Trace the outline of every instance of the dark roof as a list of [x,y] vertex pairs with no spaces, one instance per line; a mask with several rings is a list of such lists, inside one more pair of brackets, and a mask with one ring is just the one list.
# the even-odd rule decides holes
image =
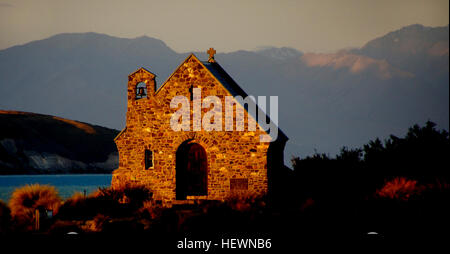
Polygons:
[[217,62],[212,63],[208,62],[202,62],[203,64],[222,84],[233,96],[237,96],[239,95],[243,97],[244,98],[248,95],[225,71]]
[[[231,77],[217,62],[212,62],[214,63],[202,61],[202,63],[227,90],[231,93],[233,97],[240,96],[245,99],[248,95]],[[286,140],[288,139],[282,130],[277,126],[279,136],[281,133],[281,137]],[[257,122],[259,113],[256,115],[251,115]],[[257,112],[265,113],[256,105],[257,107]],[[271,123],[272,121],[267,114],[265,119],[269,119]],[[246,105],[241,105],[247,110],[248,106]]]

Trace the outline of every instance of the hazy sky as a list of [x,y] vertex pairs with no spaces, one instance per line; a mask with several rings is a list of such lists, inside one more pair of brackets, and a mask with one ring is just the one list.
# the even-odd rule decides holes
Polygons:
[[242,49],[253,49],[263,46],[288,46],[307,52],[328,52],[347,47],[360,47],[370,40],[407,25],[419,23],[428,26],[446,26],[449,22],[449,0],[334,0],[290,1],[286,0],[270,1],[243,0],[229,1],[179,1],[161,0],[135,1],[91,0],[0,0],[0,49],[44,38],[63,32],[98,32],[120,37],[132,38],[145,35],[163,40],[174,50],[181,52],[204,50],[212,46],[220,52],[227,52]]

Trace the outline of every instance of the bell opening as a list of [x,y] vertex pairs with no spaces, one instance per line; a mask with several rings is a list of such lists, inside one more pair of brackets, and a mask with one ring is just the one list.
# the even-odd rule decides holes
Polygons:
[[137,86],[136,93],[136,99],[148,98],[147,97],[147,91],[146,84],[144,82],[140,82]]

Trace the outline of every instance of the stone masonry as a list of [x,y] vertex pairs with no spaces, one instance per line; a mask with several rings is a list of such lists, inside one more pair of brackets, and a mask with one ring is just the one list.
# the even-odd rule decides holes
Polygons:
[[[233,96],[222,83],[221,78],[211,72],[205,65],[210,64],[219,65],[213,60],[209,62],[202,62],[192,53],[173,73],[163,85],[156,91],[155,75],[142,68],[129,75],[128,79],[126,128],[117,136],[115,140],[119,153],[119,168],[113,172],[112,188],[127,185],[144,185],[152,190],[154,200],[160,200],[166,207],[181,201],[176,201],[177,182],[176,173],[176,154],[178,149],[183,142],[196,143],[202,146],[206,152],[207,160],[207,195],[197,196],[187,196],[187,200],[203,199],[214,200],[224,200],[236,193],[244,192],[248,194],[263,195],[269,191],[268,167],[274,167],[283,163],[283,151],[286,140],[285,136],[279,137],[277,142],[260,142],[259,136],[266,133],[257,126],[256,131],[248,131],[247,125],[249,121],[256,121],[245,111],[245,131],[225,131],[224,126],[222,131],[194,131],[191,124],[191,131],[173,131],[170,125],[171,116],[178,109],[170,108],[170,102],[174,96],[183,95],[190,99],[190,88],[201,88],[201,98],[211,95],[219,97],[222,102],[222,124],[235,119],[237,115],[233,114],[233,119],[225,119],[225,96]],[[145,149],[151,150],[153,155],[153,167],[146,169],[145,162]],[[137,84],[145,83],[147,98],[136,99],[138,91]],[[269,146],[276,146],[271,154]],[[202,109],[203,114],[211,109]],[[235,107],[243,107],[238,102]],[[191,106],[191,122],[192,122],[192,101]]]

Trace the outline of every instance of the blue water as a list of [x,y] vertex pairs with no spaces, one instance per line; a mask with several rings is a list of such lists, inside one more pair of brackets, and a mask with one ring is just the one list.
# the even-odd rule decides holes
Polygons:
[[79,192],[83,193],[85,190],[87,194],[94,192],[100,187],[106,187],[110,186],[112,175],[110,174],[66,174],[62,175],[14,175],[0,176],[0,200],[8,202],[15,188],[30,184],[47,184],[55,187],[58,191],[60,196],[64,199],[71,197],[74,193]]

